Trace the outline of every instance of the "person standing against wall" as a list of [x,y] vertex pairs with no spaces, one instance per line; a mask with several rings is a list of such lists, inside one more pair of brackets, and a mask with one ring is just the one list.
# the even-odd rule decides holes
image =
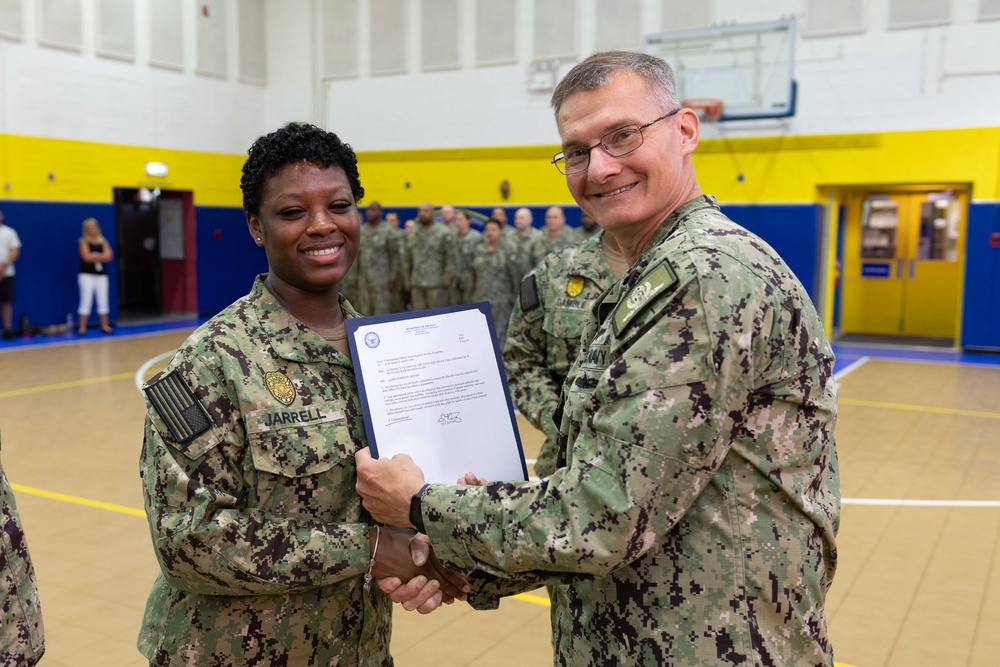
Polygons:
[[542,232],[533,226],[533,215],[530,209],[526,207],[521,207],[515,211],[514,220],[515,233],[511,241],[516,253],[518,277],[520,280],[533,266],[532,259],[534,246],[542,240]]
[[356,266],[357,274],[357,291],[362,297],[366,309],[362,312],[366,315],[381,315],[399,312],[402,308],[402,299],[400,295],[402,280],[400,245],[402,238],[402,232],[383,221],[383,206],[377,201],[371,201],[366,208],[366,224],[361,227],[361,242]]
[[109,242],[102,234],[98,221],[93,218],[88,218],[83,221],[82,234],[78,241],[78,250],[80,258],[78,281],[80,296],[78,311],[79,321],[77,335],[85,335],[88,327],[88,319],[95,299],[102,333],[109,334],[113,333],[108,320],[110,311],[109,300],[109,278],[107,272],[107,263],[113,260],[113,252]]
[[21,245],[17,232],[8,226],[4,225],[4,213],[0,208],[0,318],[2,318],[3,332],[3,339],[12,339],[17,336],[12,329],[13,309],[13,302],[15,295],[15,286],[14,282],[15,270],[14,263],[19,258]]
[[417,225],[407,233],[404,248],[404,273],[412,311],[446,306],[450,305],[450,288],[453,282],[455,233],[442,224],[436,223],[433,205],[425,202],[418,207]]
[[531,267],[536,266],[546,255],[555,250],[573,245],[582,240],[579,232],[571,227],[567,227],[565,215],[563,208],[559,206],[552,206],[547,209],[545,219],[545,229],[539,234],[539,240],[532,249]]
[[470,303],[472,299],[472,278],[471,271],[472,257],[476,248],[483,238],[483,233],[471,228],[471,220],[467,211],[457,210],[455,224],[457,235],[455,250],[456,281],[458,294],[456,304]]
[[517,271],[511,247],[502,242],[503,227],[499,221],[492,219],[486,221],[481,241],[475,246],[471,256],[471,302],[488,301],[491,306],[495,330],[499,346],[503,349],[507,327],[514,301],[520,276]]

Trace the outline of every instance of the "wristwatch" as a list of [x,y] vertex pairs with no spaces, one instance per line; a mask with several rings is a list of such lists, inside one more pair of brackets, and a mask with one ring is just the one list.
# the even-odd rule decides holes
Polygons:
[[411,497],[409,515],[409,522],[415,527],[418,532],[423,533],[425,532],[424,524],[421,511],[421,502],[422,498],[431,484],[425,484]]

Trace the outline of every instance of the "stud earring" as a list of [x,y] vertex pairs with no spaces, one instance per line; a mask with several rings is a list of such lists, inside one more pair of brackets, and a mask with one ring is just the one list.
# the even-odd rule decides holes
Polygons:
[[258,243],[259,242],[262,240],[261,237],[258,236],[257,239]]

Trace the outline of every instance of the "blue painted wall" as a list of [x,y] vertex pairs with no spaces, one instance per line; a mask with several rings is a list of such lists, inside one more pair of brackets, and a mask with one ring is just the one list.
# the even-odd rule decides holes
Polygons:
[[[82,221],[90,216],[97,219],[105,236],[117,254],[114,204],[107,203],[79,203],[4,201],[1,205],[4,212],[4,223],[17,231],[22,244],[20,257],[16,263],[15,298],[13,305],[13,326],[19,329],[22,316],[26,314],[31,325],[44,327],[52,324],[65,323],[67,314],[72,312],[75,321],[79,303],[77,278],[79,267],[78,240],[82,234]],[[114,322],[118,318],[117,291],[118,280],[116,260],[109,264],[110,288],[110,319]],[[96,306],[90,322],[96,322]]]
[[1000,248],[990,248],[990,234],[1000,233],[1000,203],[972,203],[969,207],[967,238],[966,265],[963,305],[961,346],[971,348],[1000,349]]
[[722,211],[734,221],[760,237],[771,246],[788,265],[803,285],[815,304],[819,288],[818,282],[823,212],[823,207],[817,204],[805,205],[721,205]]
[[266,255],[252,240],[243,210],[239,208],[223,207],[196,207],[196,219],[198,307],[199,313],[209,315],[217,313],[239,298],[249,293],[256,275],[267,271]]

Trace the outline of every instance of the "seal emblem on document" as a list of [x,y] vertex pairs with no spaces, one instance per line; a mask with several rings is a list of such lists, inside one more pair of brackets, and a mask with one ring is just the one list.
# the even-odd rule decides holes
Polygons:
[[278,372],[267,372],[265,375],[265,383],[268,389],[277,400],[286,406],[291,404],[295,397],[295,390],[289,378],[282,373]]
[[575,297],[582,293],[585,282],[583,276],[571,276],[567,284],[566,291],[569,297]]
[[369,348],[374,349],[378,347],[380,343],[380,338],[377,333],[373,331],[368,333],[364,337],[364,342]]

